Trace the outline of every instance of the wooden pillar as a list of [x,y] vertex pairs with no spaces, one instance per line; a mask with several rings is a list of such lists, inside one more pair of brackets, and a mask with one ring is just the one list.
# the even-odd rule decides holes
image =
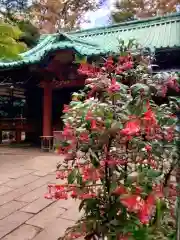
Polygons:
[[44,87],[43,104],[43,136],[51,136],[52,134],[52,103],[52,88],[49,82],[45,82]]
[[15,138],[16,143],[19,143],[17,144],[21,143],[21,131],[17,130],[16,129]]
[[0,128],[0,144],[2,144],[2,130]]

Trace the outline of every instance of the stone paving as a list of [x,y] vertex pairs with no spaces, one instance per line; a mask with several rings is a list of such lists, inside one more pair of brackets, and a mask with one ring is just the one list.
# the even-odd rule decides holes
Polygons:
[[56,240],[63,235],[66,229],[74,224],[76,220],[80,217],[78,210],[78,203],[71,199],[57,201],[44,199],[44,194],[47,190],[47,183],[57,183],[55,176],[56,163],[63,159],[53,154],[44,154],[38,150],[30,149],[13,149],[0,147],[0,240]]

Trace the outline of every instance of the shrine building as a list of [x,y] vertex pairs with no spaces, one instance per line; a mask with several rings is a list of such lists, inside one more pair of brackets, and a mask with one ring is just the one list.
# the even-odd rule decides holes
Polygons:
[[109,26],[65,33],[60,33],[45,35],[41,36],[35,47],[21,54],[21,59],[16,61],[0,61],[0,141],[2,141],[2,131],[15,131],[15,138],[17,143],[21,142],[21,133],[26,132],[26,141],[37,143],[41,140],[53,139],[53,132],[62,131],[62,123],[60,119],[62,112],[63,104],[69,104],[71,93],[83,87],[86,76],[80,75],[77,70],[79,65],[78,59],[86,58],[91,62],[99,56],[105,56],[109,54],[118,54],[119,50],[119,41],[123,40],[126,42],[131,39],[135,39],[142,46],[149,49],[154,52],[158,71],[179,71],[180,67],[180,14],[176,13],[171,15],[127,22]]

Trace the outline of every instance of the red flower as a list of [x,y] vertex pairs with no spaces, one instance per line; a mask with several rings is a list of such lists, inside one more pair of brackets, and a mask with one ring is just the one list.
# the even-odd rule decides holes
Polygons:
[[144,115],[143,119],[148,122],[147,123],[147,124],[156,125],[157,123],[156,116],[155,118],[155,113],[149,108],[144,114]]
[[44,196],[44,198],[48,199],[52,199],[53,198],[51,194],[50,193],[46,193]]
[[124,70],[128,70],[132,68],[133,66],[133,62],[127,62],[123,64],[123,68]]
[[62,171],[57,171],[56,174],[56,179],[61,179],[62,180],[66,178],[66,173]]
[[75,233],[71,233],[69,237],[71,237],[68,239],[74,239],[82,237],[84,235],[82,233],[74,232]]
[[112,78],[111,80],[111,84],[114,85],[117,83],[116,80],[116,78]]
[[97,197],[96,194],[92,193],[84,193],[80,195],[79,198],[80,199],[87,199],[96,198]]
[[173,89],[178,92],[179,92],[180,88],[179,89],[179,84],[178,84],[176,79],[171,77],[171,78],[168,79],[167,84],[168,87]]
[[118,62],[121,63],[125,62],[126,58],[126,57],[121,56],[118,58]]
[[69,107],[68,105],[64,105],[63,113],[68,113],[70,108]]
[[112,72],[114,68],[114,64],[113,66],[114,61],[113,61],[112,57],[111,57],[107,58],[107,59],[104,65],[104,67],[105,67],[107,71]]
[[68,198],[68,196],[66,192],[58,191],[56,191],[54,195],[55,199],[63,199],[67,200]]
[[118,92],[120,89],[120,85],[118,84],[112,84],[108,89],[109,92],[111,93]]
[[137,213],[140,221],[141,221],[142,224],[147,224],[149,221],[153,211],[155,204],[155,198],[153,195],[149,195],[147,199],[148,200],[144,200],[140,197],[136,195],[130,195],[127,197],[121,198],[121,200],[120,200],[123,205],[127,207],[128,211]]
[[78,71],[80,74],[84,74],[90,77],[93,77],[96,71],[94,70],[97,70],[93,68],[93,66],[87,63],[82,63],[84,64],[81,64],[78,70]]
[[146,145],[145,148],[147,151],[148,152],[149,152],[153,149],[152,148],[150,145]]
[[112,78],[111,83],[111,85],[108,89],[109,92],[111,93],[116,92],[120,90],[120,85],[118,84],[117,83],[115,78]]
[[91,122],[91,130],[97,130],[96,120],[94,118]]
[[88,120],[86,121],[91,120],[93,119],[93,117],[92,112],[89,110],[87,113],[85,120]]
[[141,209],[138,214],[139,219],[142,224],[148,224],[150,220],[151,214],[151,209],[149,205],[145,203],[144,203],[141,208]]
[[159,184],[160,185],[156,185],[153,187],[154,195],[158,198],[163,198],[164,196],[163,190],[163,186]]
[[167,91],[168,90],[166,85],[163,85],[161,89],[161,95],[162,97],[166,97]]
[[143,190],[140,186],[136,186],[135,189],[135,193],[136,195],[140,195],[141,194]]
[[125,128],[121,130],[121,134],[128,136],[129,135],[135,135],[139,133],[140,129],[140,124],[139,120],[133,120],[131,121],[126,123]]
[[136,195],[129,195],[127,196],[126,196],[120,199],[120,201],[126,208],[127,206],[128,211],[133,212],[135,212],[139,211],[142,204],[142,201],[144,200],[140,199],[142,198]]
[[74,190],[71,194],[72,199],[73,198],[77,198],[78,196],[77,192],[75,191]]
[[117,66],[115,72],[117,73],[115,74],[119,74],[123,73],[123,68],[121,66]]
[[112,192],[116,195],[128,194],[128,190],[122,185],[120,186],[119,186]]
[[81,133],[79,137],[79,140],[86,143],[89,142],[89,137],[88,133]]
[[100,174],[98,170],[99,169],[96,169],[88,167],[84,167],[82,171],[83,171],[83,180],[86,181],[98,181],[100,178]]
[[142,224],[148,224],[152,214],[155,204],[156,200],[155,202],[155,196],[151,194],[147,197],[146,201],[143,201],[143,203],[138,214],[139,218],[139,220],[140,220]]
[[65,137],[69,137],[73,136],[73,131],[69,124],[66,124],[63,130],[62,135]]

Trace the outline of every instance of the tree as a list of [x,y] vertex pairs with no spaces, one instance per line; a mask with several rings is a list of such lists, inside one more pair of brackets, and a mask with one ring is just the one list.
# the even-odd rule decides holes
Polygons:
[[115,22],[120,22],[134,19],[135,18],[143,18],[161,15],[165,15],[164,14],[176,12],[176,6],[180,3],[179,0],[172,0],[167,2],[166,0],[131,0],[120,0],[122,1],[117,0],[115,4],[115,9],[112,13],[112,16]]
[[16,59],[20,59],[20,58],[19,54],[27,49],[27,47],[24,43],[19,41],[21,36],[22,36],[22,33],[18,27],[2,22],[0,22],[0,60],[7,61],[8,61]]
[[22,33],[20,39],[23,42],[29,47],[31,47],[36,44],[39,37],[39,30],[30,22],[29,17],[29,8],[28,10],[29,5],[28,0],[0,0],[0,11],[1,17],[3,21],[10,24],[15,25],[20,29]]
[[78,27],[81,21],[83,21],[83,14],[90,10],[93,10],[96,6],[96,4],[94,0],[90,1],[91,0],[68,0],[64,1],[60,0],[35,0],[30,8],[31,17],[32,21],[34,22],[43,33],[52,33],[62,29],[65,30],[69,30],[73,28]]

